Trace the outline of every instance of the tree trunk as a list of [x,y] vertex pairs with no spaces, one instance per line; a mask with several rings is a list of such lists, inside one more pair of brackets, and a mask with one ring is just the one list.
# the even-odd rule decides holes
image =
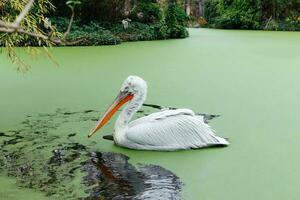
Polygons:
[[131,0],[125,0],[124,3],[124,15],[127,16],[130,14],[131,4]]
[[191,12],[191,0],[185,0],[185,11],[187,16],[190,16]]
[[204,15],[205,10],[204,5],[205,1],[203,0],[199,0],[198,4],[199,2],[199,17],[203,17]]

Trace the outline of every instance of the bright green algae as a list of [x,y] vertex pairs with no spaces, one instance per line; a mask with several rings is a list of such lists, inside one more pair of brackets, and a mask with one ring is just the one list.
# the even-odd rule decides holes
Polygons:
[[28,62],[32,63],[32,71],[26,75],[19,75],[4,55],[0,56],[0,83],[1,99],[0,106],[1,118],[0,123],[1,131],[16,129],[27,115],[53,112],[58,108],[65,108],[72,111],[89,109],[104,110],[115,96],[122,82],[128,75],[135,74],[147,79],[149,90],[147,102],[177,107],[188,107],[203,113],[219,114],[222,116],[211,123],[219,134],[230,139],[232,146],[225,148],[172,152],[149,152],[129,150],[115,146],[111,142],[100,139],[102,134],[109,133],[114,129],[112,122],[94,137],[88,140],[85,134],[95,125],[91,122],[84,124],[77,122],[65,130],[78,132],[75,142],[84,143],[96,142],[95,148],[105,151],[119,152],[129,156],[131,163],[149,163],[159,165],[177,174],[185,184],[183,192],[185,199],[233,200],[300,199],[298,169],[300,165],[298,127],[300,110],[299,97],[300,34],[290,32],[237,31],[202,29],[192,29],[189,39],[127,43],[116,46],[70,48],[56,48],[51,51],[61,66],[56,68],[45,58],[39,58]]
[[11,178],[4,177],[0,177],[0,188],[1,186],[0,194],[0,198],[6,200],[17,200],[21,199],[26,200],[46,200],[50,198],[46,198],[44,194],[42,192],[38,192],[33,190],[21,188],[17,188],[16,185],[15,180]]

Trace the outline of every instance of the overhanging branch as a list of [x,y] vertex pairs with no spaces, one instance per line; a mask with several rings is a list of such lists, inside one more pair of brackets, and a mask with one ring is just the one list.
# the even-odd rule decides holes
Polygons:
[[22,21],[26,16],[29,12],[32,7],[35,0],[29,0],[29,1],[19,15],[18,15],[13,23],[7,22],[2,21],[4,20],[0,20],[0,32],[9,33],[19,33],[23,34],[48,41],[54,44],[65,45],[73,45],[79,42],[84,40],[85,39],[81,39],[74,41],[70,42],[65,40],[66,36],[69,34],[72,24],[73,23],[75,14],[74,9],[72,9],[72,14],[69,22],[68,27],[62,38],[54,37],[52,35],[53,31],[52,29],[48,35],[47,35],[40,33],[36,33],[24,30],[24,29],[20,27],[20,25]]
[[23,20],[30,10],[35,0],[29,0],[29,1],[26,5],[22,11],[16,18],[13,24],[17,27],[19,26],[22,20]]

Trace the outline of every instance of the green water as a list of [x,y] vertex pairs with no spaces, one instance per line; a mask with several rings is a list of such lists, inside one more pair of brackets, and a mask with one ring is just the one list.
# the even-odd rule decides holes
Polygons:
[[[187,107],[199,112],[222,115],[211,123],[219,135],[230,138],[231,144],[228,148],[222,148],[173,152],[150,152],[130,150],[115,146],[110,142],[101,139],[102,134],[112,132],[113,122],[90,140],[97,141],[96,148],[106,151],[119,152],[129,156],[132,163],[150,163],[159,165],[177,174],[185,184],[183,192],[184,199],[193,200],[231,200],[300,199],[299,189],[300,141],[298,124],[300,113],[299,97],[300,71],[300,34],[291,32],[231,31],[200,29],[191,29],[189,39],[175,40],[125,43],[117,46],[66,48],[56,48],[52,50],[53,56],[61,65],[56,67],[44,57],[26,59],[32,64],[31,72],[25,75],[18,74],[4,55],[0,55],[0,89],[1,93],[0,110],[0,126],[2,131],[17,128],[26,115],[41,113],[53,113],[58,107],[74,111],[90,109],[103,110],[111,103],[124,79],[129,75],[139,75],[147,81],[149,90],[146,103],[179,107]],[[18,194],[24,199],[40,198],[41,194],[30,190],[13,188],[13,180],[2,177],[1,181],[0,195],[11,197],[10,199],[17,199]],[[74,138],[79,142],[87,142],[86,134],[94,124],[73,123],[69,130],[81,133]]]
[[0,193],[0,198],[4,200],[17,200],[22,199],[38,200],[42,200],[46,199],[43,193],[37,191],[26,189],[26,190],[16,187],[16,185],[15,180],[10,178],[4,177],[0,177],[0,188],[1,186]]

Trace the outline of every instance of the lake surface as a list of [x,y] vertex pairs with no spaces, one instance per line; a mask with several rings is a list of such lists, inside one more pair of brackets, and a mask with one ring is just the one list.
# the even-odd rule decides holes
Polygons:
[[[102,113],[115,97],[124,79],[129,75],[137,75],[143,77],[148,83],[148,96],[146,103],[176,107],[188,107],[199,113],[221,114],[219,118],[212,120],[211,125],[219,135],[230,139],[231,145],[226,148],[213,148],[198,150],[171,152],[153,152],[130,150],[115,146],[112,142],[102,139],[103,135],[112,133],[114,120],[93,137],[87,140],[87,133],[94,125],[95,121],[71,121],[66,125],[62,124],[57,130],[46,133],[62,137],[61,141],[70,141],[86,145],[95,150],[99,151],[120,153],[129,157],[129,163],[134,166],[139,163],[159,166],[177,175],[183,183],[183,199],[194,200],[232,200],[299,199],[300,138],[299,133],[300,105],[299,101],[300,93],[300,33],[288,32],[239,31],[204,29],[190,29],[190,38],[179,40],[137,42],[125,43],[118,46],[54,48],[50,50],[60,66],[56,67],[44,56],[36,58],[25,58],[32,66],[31,71],[25,75],[18,73],[4,54],[0,55],[0,89],[1,93],[0,110],[0,133],[24,127],[22,123],[28,116],[34,116],[37,121],[41,114],[55,113],[59,109],[63,109],[67,112],[80,112],[88,110],[96,110],[88,115],[96,118]],[[2,175],[0,179],[0,195],[14,199],[41,199],[42,193],[29,189],[25,189],[14,183],[15,179]],[[71,140],[66,136],[72,133],[77,133]],[[80,181],[76,180],[69,184],[80,185]],[[0,137],[0,142],[3,143],[4,139]],[[30,153],[34,154],[34,148]]]

